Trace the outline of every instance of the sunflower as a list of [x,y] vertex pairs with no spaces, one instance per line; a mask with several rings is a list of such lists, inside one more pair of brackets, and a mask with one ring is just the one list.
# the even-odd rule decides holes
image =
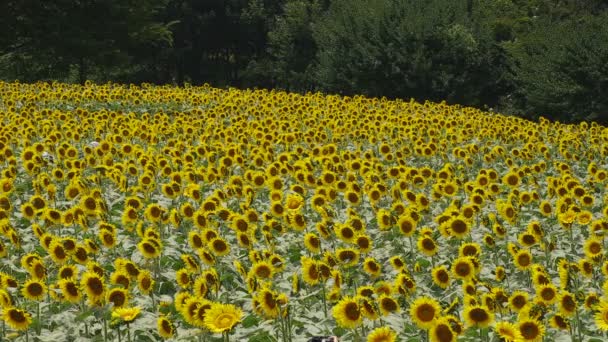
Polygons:
[[446,228],[450,235],[460,239],[464,239],[467,235],[468,236],[471,230],[471,225],[468,219],[463,216],[459,215],[444,223],[447,227]]
[[442,265],[434,268],[433,267],[432,274],[433,283],[443,289],[446,289],[449,285],[451,281],[449,271],[446,266]]
[[399,230],[399,231],[403,236],[408,237],[412,236],[415,232],[417,223],[416,221],[412,219],[410,215],[404,215],[400,216],[397,222],[397,226]]
[[369,257],[365,259],[363,263],[363,267],[364,271],[368,274],[373,278],[374,278],[378,277],[381,273],[382,272],[382,268],[380,264],[373,258]]
[[560,314],[554,314],[549,321],[549,325],[556,329],[566,331],[570,331],[570,324],[567,318],[563,316]]
[[204,326],[213,333],[221,333],[229,331],[241,320],[243,314],[242,310],[231,304],[213,303],[209,309],[205,311]]
[[272,264],[266,261],[260,261],[253,264],[249,272],[250,276],[254,276],[259,279],[262,280],[267,280],[272,279],[274,273],[274,269],[272,265]]
[[495,323],[494,330],[498,336],[506,342],[513,342],[518,341],[522,338],[515,324],[504,321]]
[[98,233],[98,237],[102,243],[106,248],[111,248],[115,246],[116,242],[116,233],[108,230],[103,229]]
[[136,319],[139,314],[140,314],[141,310],[139,307],[123,308],[125,307],[114,307],[112,311],[112,318],[115,319],[120,319],[120,320],[128,323],[131,322]]
[[64,279],[75,278],[78,274],[78,269],[76,266],[72,265],[65,265],[61,267],[57,273],[59,279]]
[[359,233],[355,238],[354,243],[359,249],[360,254],[361,253],[367,253],[371,251],[372,249],[372,239],[367,235],[363,233]]
[[459,257],[454,261],[452,265],[451,270],[455,278],[460,279],[464,281],[469,281],[475,277],[475,267],[470,257]]
[[437,301],[433,298],[427,297],[418,297],[411,305],[409,314],[413,321],[419,328],[427,330],[431,328],[435,323],[438,318],[441,311],[441,307]]
[[53,239],[53,243],[52,241],[50,245],[48,251],[54,262],[60,265],[63,264],[67,260],[69,256],[64,247],[63,244],[60,239]]
[[598,237],[594,236],[588,238],[585,242],[584,247],[584,252],[586,257],[590,259],[593,259],[599,256],[603,253],[603,245],[602,241],[603,240]]
[[4,308],[3,317],[4,321],[12,328],[18,330],[26,330],[32,322],[32,318],[30,314],[24,310],[19,309],[14,307]]
[[455,342],[457,339],[457,333],[453,330],[452,325],[450,320],[445,317],[440,317],[435,323],[429,332],[429,340],[432,342]]
[[423,235],[418,238],[417,245],[418,250],[423,254],[431,257],[437,254],[439,247],[437,243],[432,237],[428,236],[423,236]]
[[310,285],[314,285],[318,283],[320,279],[320,274],[317,262],[313,259],[308,257],[302,256],[301,261],[302,275],[303,281]]
[[103,277],[96,273],[91,271],[86,271],[83,275],[80,282],[81,286],[86,293],[90,303],[94,304],[100,301],[103,297],[105,293],[105,288],[104,281]]
[[128,290],[131,286],[131,278],[128,273],[123,270],[119,268],[117,270],[112,273],[110,277],[110,281],[111,283],[116,285],[120,285]]
[[494,320],[494,316],[488,307],[480,305],[473,305],[469,306],[466,306],[464,312],[464,319],[468,326],[472,326],[482,328],[488,327]]
[[526,318],[522,320],[519,320],[516,326],[522,338],[522,339],[518,341],[541,341],[545,333],[545,328],[543,324],[536,320],[531,318]]
[[258,293],[255,298],[260,304],[261,309],[264,316],[271,319],[278,317],[279,311],[278,294],[272,290],[264,286]]
[[214,255],[219,256],[224,256],[230,253],[230,246],[227,241],[220,237],[217,237],[208,242],[208,248],[212,251]]
[[389,261],[390,265],[398,272],[404,269],[406,265],[405,262],[402,257],[398,256],[394,256],[389,259]]
[[369,335],[367,337],[367,342],[392,342],[396,341],[397,337],[397,336],[396,332],[391,329],[390,327],[385,326],[383,327],[379,327],[371,331]]
[[148,270],[143,270],[138,273],[137,278],[137,284],[140,291],[144,294],[149,294],[152,290],[154,288],[154,284],[155,282],[151,274]]
[[508,300],[510,308],[514,311],[518,312],[524,308],[528,303],[529,301],[529,297],[528,293],[520,290],[515,290],[511,295]]
[[176,277],[176,281],[179,286],[184,289],[188,288],[192,285],[191,282],[190,272],[185,268],[184,268],[177,270],[175,273]]
[[398,312],[400,311],[400,307],[398,302],[392,297],[388,295],[384,294],[381,294],[377,300],[377,304],[379,309],[383,316],[387,316],[388,314]]
[[157,331],[161,338],[165,339],[169,339],[173,337],[175,333],[175,328],[172,322],[166,317],[161,315],[158,319],[157,322]]
[[305,234],[304,239],[304,245],[306,248],[308,250],[312,253],[320,253],[321,241],[317,235],[309,232]]
[[152,239],[145,238],[137,244],[138,249],[143,256],[147,259],[153,259],[159,257],[161,253],[161,250],[158,245],[153,242]]
[[362,314],[361,309],[358,303],[354,298],[346,296],[344,297],[333,307],[332,312],[333,316],[336,320],[337,324],[341,327],[345,328],[354,329],[358,327],[362,322]]
[[537,287],[536,292],[536,296],[538,300],[542,303],[546,305],[550,305],[556,302],[558,298],[558,292],[556,287],[552,284],[545,284]]
[[71,303],[76,303],[80,302],[81,298],[81,292],[79,287],[75,280],[71,278],[66,278],[59,280],[58,285],[61,290],[64,300]]
[[21,291],[22,295],[26,298],[32,300],[41,300],[47,292],[47,288],[44,283],[36,279],[30,279],[25,282]]
[[358,263],[360,254],[357,250],[350,248],[338,248],[336,251],[336,256],[340,263],[346,267],[350,267],[355,265]]
[[603,300],[595,307],[596,314],[595,312],[594,317],[595,324],[597,328],[598,329],[602,331],[608,331],[608,302]]
[[114,288],[106,292],[106,300],[107,302],[112,304],[116,308],[125,306],[128,302],[129,296],[128,290],[127,290],[123,288]]
[[520,270],[525,270],[529,269],[532,264],[532,255],[528,250],[522,249],[518,251],[517,251],[513,257],[514,259],[515,266]]

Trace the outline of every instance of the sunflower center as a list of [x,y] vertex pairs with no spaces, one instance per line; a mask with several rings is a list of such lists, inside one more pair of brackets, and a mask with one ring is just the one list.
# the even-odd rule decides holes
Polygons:
[[16,310],[16,309],[14,310],[10,310],[9,313],[11,320],[16,322],[21,323],[26,321],[26,318],[24,314],[20,310]]
[[473,308],[469,314],[469,316],[473,321],[478,323],[483,322],[484,322],[489,319],[489,316],[487,312],[482,308]]
[[520,332],[525,339],[531,340],[535,338],[539,335],[540,331],[538,325],[533,322],[525,322],[519,327]]
[[36,283],[33,283],[28,286],[28,292],[33,296],[38,296],[42,294],[43,290],[42,286],[40,284]]
[[226,313],[224,313],[219,315],[216,319],[216,326],[219,328],[224,329],[228,329],[232,327],[234,320],[234,319],[233,315]]
[[444,341],[453,341],[454,339],[454,334],[453,332],[448,325],[444,324],[440,324],[436,326],[435,331],[435,336],[437,337],[437,341],[443,342]]
[[424,304],[417,308],[416,313],[417,318],[424,322],[428,322],[433,320],[435,316],[435,310],[432,305],[426,304]]
[[348,303],[345,307],[344,311],[346,316],[349,320],[354,321],[358,320],[360,317],[360,311],[358,305],[355,303]]

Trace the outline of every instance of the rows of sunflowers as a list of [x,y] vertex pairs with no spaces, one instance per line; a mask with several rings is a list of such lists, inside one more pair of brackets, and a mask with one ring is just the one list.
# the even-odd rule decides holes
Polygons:
[[0,306],[2,322],[0,340],[39,341],[304,341],[314,336],[339,336],[341,341],[600,341],[608,338],[608,262],[605,244],[608,228],[608,129],[594,124],[566,125],[542,120],[538,123],[446,104],[312,94],[301,95],[276,91],[114,84],[0,83]]

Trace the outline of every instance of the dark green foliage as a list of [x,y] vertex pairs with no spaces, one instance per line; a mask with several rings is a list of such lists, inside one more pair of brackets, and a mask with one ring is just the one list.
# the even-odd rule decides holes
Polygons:
[[374,96],[381,96],[426,99],[471,105],[494,104],[496,96],[493,92],[506,86],[502,84],[505,60],[500,47],[494,43],[490,28],[481,21],[480,12],[466,0],[445,1],[441,0],[426,1],[422,0],[397,1],[387,0],[363,1],[342,1],[333,1],[328,16],[318,25],[315,36],[319,46],[317,75],[323,88],[329,91],[340,91],[347,94],[362,93]]
[[564,121],[597,120],[608,122],[608,57],[608,14],[595,17],[586,16],[554,22],[547,19],[538,22],[535,28],[522,39],[507,45],[512,57],[514,75],[517,82],[517,90],[515,94],[520,102],[520,107],[525,108],[530,116],[544,115]]
[[532,118],[540,116],[568,121],[591,119],[608,122],[606,91],[608,50],[607,15],[608,2],[604,0],[198,0],[58,0],[54,1],[4,0],[0,5],[0,79],[25,81],[52,80],[79,82],[89,79],[97,82],[114,81],[128,83],[209,83],[215,86],[262,87],[300,92],[313,91],[438,101],[484,107]]

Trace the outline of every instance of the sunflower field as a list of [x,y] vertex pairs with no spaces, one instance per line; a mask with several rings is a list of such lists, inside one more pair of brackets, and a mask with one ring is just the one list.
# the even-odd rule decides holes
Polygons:
[[218,89],[207,85],[184,87],[116,84],[0,83],[0,341],[305,341],[314,336],[338,336],[341,341],[600,341],[608,339],[608,261],[605,244],[608,225],[608,128],[593,124],[566,125],[541,119],[538,123],[464,107],[435,103],[257,90]]

